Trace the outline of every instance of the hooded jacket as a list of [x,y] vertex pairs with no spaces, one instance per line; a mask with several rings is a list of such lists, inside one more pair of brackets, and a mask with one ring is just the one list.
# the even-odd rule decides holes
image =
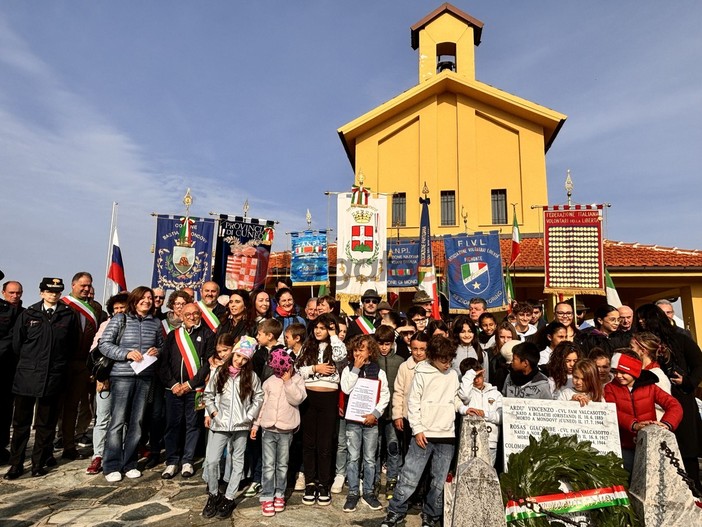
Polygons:
[[538,370],[534,370],[535,375],[524,384],[520,384],[514,380],[518,377],[513,370],[507,377],[502,392],[505,397],[523,398],[530,399],[551,399],[553,398],[548,378]]
[[229,377],[221,392],[217,392],[216,386],[219,368],[216,368],[212,373],[205,389],[203,397],[206,409],[207,415],[217,414],[211,418],[210,427],[211,432],[229,432],[250,430],[260,411],[263,401],[263,394],[262,387],[257,375],[252,372],[252,385],[253,391],[251,397],[245,401],[241,400],[239,393],[240,375],[233,379]]
[[423,432],[427,439],[446,439],[455,438],[455,412],[464,414],[467,409],[458,395],[459,385],[458,377],[455,371],[451,367],[443,373],[427,361],[423,361],[417,366],[408,400],[408,418],[413,436]]
[[393,420],[406,418],[408,414],[408,399],[410,390],[415,373],[417,364],[411,356],[399,366],[399,368],[395,379],[393,393],[391,400],[392,407],[391,412]]
[[469,408],[481,409],[485,413],[484,420],[491,424],[489,435],[489,444],[490,448],[497,448],[502,418],[502,405],[503,407],[502,395],[496,387],[489,383],[485,382],[481,391],[473,385],[475,374],[475,370],[468,370],[462,379],[459,395],[464,404]]

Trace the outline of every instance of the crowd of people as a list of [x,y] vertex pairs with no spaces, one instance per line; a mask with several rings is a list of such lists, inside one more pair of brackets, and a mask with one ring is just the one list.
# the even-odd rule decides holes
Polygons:
[[[553,321],[547,322],[540,302],[517,302],[504,318],[488,311],[484,299],[472,298],[467,313],[436,320],[431,317],[432,298],[418,290],[405,313],[397,311],[372,288],[364,292],[353,315],[342,314],[333,296],[312,297],[302,308],[295,304],[291,282],[278,281],[274,292],[237,290],[223,297],[216,282],[205,282],[197,292],[187,288],[170,293],[142,286],[109,298],[104,308],[94,300],[91,274],[82,271],[72,278],[69,295],[61,278],[44,278],[39,285],[41,301],[24,309],[21,283],[4,282],[0,307],[0,387],[0,462],[9,465],[5,480],[21,478],[32,424],[36,433],[31,454],[31,476],[41,477],[57,464],[56,452],[67,461],[86,459],[86,472],[113,482],[142,476],[141,469],[162,466],[161,478],[193,477],[200,458],[207,494],[203,516],[229,518],[241,486],[244,498],[258,497],[264,517],[284,512],[288,487],[301,491],[303,504],[325,506],[346,489],[343,511],[354,512],[361,503],[373,510],[382,510],[381,498],[388,500],[384,526],[398,525],[413,502],[421,501],[423,526],[440,525],[443,509],[443,484],[455,464],[459,415],[478,415],[490,423],[490,457],[497,470],[502,471],[500,437],[503,397],[616,403],[624,466],[631,471],[637,431],[653,423],[675,432],[687,474],[700,486],[698,460],[702,452],[702,423],[694,392],[702,380],[702,352],[688,333],[674,324],[668,301],[631,307],[598,306],[591,321],[584,321],[585,307],[566,300],[555,305]],[[109,374],[96,380],[93,365],[100,354],[110,360]],[[355,412],[358,400],[367,403],[369,384],[374,395],[364,414]],[[93,447],[88,460],[79,448]]]

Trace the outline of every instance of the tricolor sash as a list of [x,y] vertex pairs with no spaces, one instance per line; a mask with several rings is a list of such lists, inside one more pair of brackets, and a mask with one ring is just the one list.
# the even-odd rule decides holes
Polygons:
[[97,329],[97,318],[91,305],[87,302],[76,298],[71,295],[60,298],[63,302],[81,315]]
[[202,317],[209,328],[214,332],[216,332],[216,330],[220,324],[218,317],[207,307],[203,301],[198,301],[197,304],[202,314]]
[[189,375],[189,379],[193,379],[200,367],[200,358],[189,334],[182,326],[176,332],[175,339],[182,358]]
[[174,328],[170,324],[167,317],[161,321],[162,329],[165,338]]
[[355,321],[358,326],[364,334],[374,334],[376,329],[371,322],[368,321],[363,315],[356,317]]

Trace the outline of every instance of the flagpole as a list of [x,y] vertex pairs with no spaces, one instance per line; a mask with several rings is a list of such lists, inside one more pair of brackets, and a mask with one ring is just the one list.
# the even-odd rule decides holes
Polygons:
[[113,241],[114,229],[116,218],[118,203],[113,201],[111,219],[110,230],[107,253],[106,262],[106,266],[104,275],[103,300],[102,305],[105,306],[107,298],[106,299],[107,291],[107,285],[108,275],[112,257],[112,249]]

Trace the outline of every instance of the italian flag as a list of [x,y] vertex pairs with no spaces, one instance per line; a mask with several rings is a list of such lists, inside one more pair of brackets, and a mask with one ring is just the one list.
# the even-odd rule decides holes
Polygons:
[[[615,486],[542,496],[517,501],[513,500],[508,501],[506,507],[506,518],[508,522],[544,516],[540,509],[546,510],[558,514],[566,514],[615,506],[629,506],[629,499],[624,486]],[[531,507],[527,507],[524,502],[530,502],[535,504]]]
[[622,303],[613,282],[611,277],[605,268],[605,279],[606,293],[607,303],[616,308],[622,307]]
[[520,249],[521,237],[517,220],[516,213],[516,207],[514,207],[513,212],[512,244],[511,256],[509,265],[511,266],[516,260],[520,253]]

